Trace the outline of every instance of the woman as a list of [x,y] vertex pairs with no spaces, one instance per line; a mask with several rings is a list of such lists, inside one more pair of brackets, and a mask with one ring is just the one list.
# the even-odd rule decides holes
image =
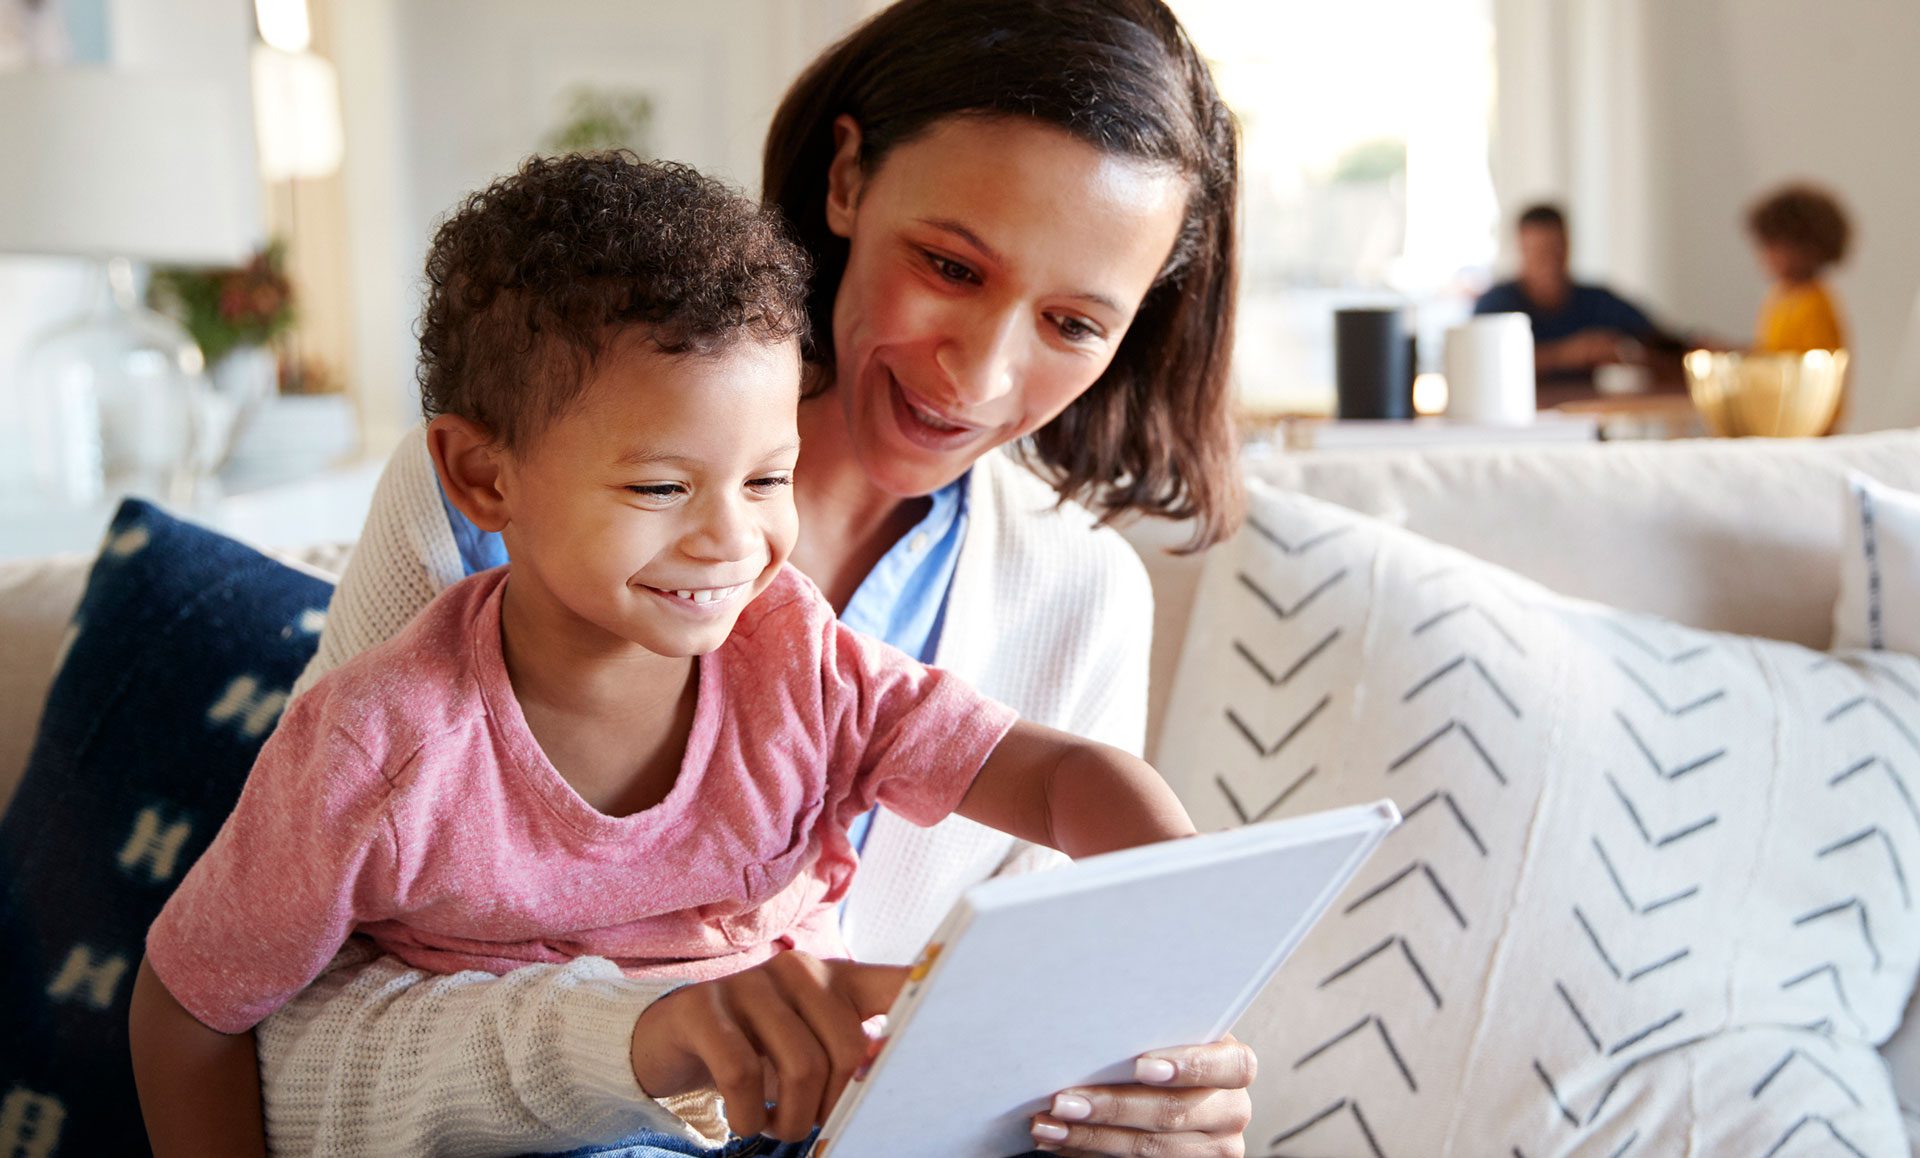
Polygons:
[[[793,556],[853,625],[956,672],[1032,719],[1138,751],[1142,738],[1151,599],[1140,563],[1105,522],[1130,513],[1195,519],[1197,548],[1231,530],[1239,504],[1226,373],[1234,308],[1235,130],[1196,51],[1159,0],[902,0],[823,55],[790,89],[769,131],[763,183],[816,261],[809,398],[801,405],[800,546]],[[652,1130],[645,1153],[697,1152],[708,1106],[652,1103],[637,1090],[630,1063],[660,989],[625,980],[604,960],[524,968],[502,978],[427,978],[387,961],[346,960],[260,1031],[262,1062],[333,1074],[326,1088],[267,1114],[326,1147],[459,1148],[609,1143]],[[463,572],[503,561],[498,548],[444,507],[419,437],[395,451],[308,679],[388,635]],[[1065,1091],[1033,1122],[1036,1143],[1072,1154],[1241,1154],[1253,1056],[1231,1042],[1155,1052],[1138,1067],[1141,1084]],[[1055,855],[959,820],[923,831],[880,812],[856,836],[864,861],[846,905],[843,931],[863,962],[908,961],[962,889],[987,875],[1042,866]]]

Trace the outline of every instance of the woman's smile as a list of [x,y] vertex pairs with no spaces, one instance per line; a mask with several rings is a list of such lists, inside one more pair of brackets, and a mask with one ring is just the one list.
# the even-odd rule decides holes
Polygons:
[[987,428],[957,420],[944,411],[928,404],[908,390],[893,375],[889,374],[894,415],[902,434],[911,442],[934,451],[953,451],[971,442]]

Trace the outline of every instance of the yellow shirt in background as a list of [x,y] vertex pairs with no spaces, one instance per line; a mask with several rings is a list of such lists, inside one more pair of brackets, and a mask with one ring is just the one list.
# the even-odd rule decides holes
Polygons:
[[1758,320],[1756,348],[1761,351],[1794,353],[1812,350],[1838,350],[1846,347],[1839,313],[1831,296],[1820,282],[1814,281],[1791,286],[1779,284],[1770,294],[1762,306]]

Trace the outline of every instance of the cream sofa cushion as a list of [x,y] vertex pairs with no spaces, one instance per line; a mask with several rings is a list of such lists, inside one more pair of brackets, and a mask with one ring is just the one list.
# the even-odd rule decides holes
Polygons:
[[0,564],[0,645],[4,645],[4,658],[0,660],[0,814],[6,810],[22,776],[56,666],[61,643],[83,591],[93,557],[83,554],[69,554]]

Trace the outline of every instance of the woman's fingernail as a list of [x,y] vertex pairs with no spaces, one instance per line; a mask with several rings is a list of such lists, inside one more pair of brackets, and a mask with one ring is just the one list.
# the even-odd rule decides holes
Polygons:
[[1053,1123],[1041,1121],[1035,1121],[1031,1128],[1032,1137],[1042,1141],[1058,1142],[1066,1140],[1069,1132],[1066,1127]]
[[1176,1070],[1174,1064],[1164,1059],[1147,1057],[1138,1059],[1136,1063],[1135,1076],[1138,1082],[1167,1082],[1173,1080],[1176,1075]]
[[1063,1093],[1056,1095],[1049,1112],[1055,1117],[1071,1121],[1080,1121],[1089,1118],[1092,1112],[1092,1105],[1088,1099],[1074,1094]]

